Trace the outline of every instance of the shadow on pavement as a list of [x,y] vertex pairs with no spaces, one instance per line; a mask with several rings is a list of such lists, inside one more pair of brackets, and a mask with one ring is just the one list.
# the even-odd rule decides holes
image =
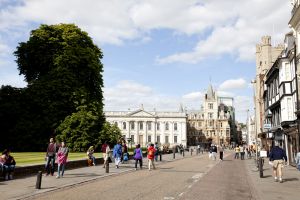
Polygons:
[[271,175],[265,175],[267,176],[263,176],[263,178],[268,178],[273,176]]
[[91,173],[87,174],[89,173],[83,173],[81,174],[67,174],[67,176],[64,176],[63,179],[68,178],[81,177],[85,177],[89,176],[94,177],[99,176],[99,174]]
[[293,181],[298,181],[300,179],[296,178],[287,178],[282,180],[284,180],[284,182]]

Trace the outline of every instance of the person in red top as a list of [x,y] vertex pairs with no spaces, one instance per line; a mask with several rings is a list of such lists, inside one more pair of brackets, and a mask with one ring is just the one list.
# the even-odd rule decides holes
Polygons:
[[147,157],[148,159],[148,168],[150,172],[151,168],[151,164],[154,170],[155,168],[154,159],[155,155],[155,151],[154,144],[151,144],[147,151],[148,153]]

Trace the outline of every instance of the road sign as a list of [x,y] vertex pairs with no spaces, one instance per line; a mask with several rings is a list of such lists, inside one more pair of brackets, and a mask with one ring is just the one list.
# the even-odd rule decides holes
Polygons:
[[264,124],[264,129],[271,129],[271,124]]

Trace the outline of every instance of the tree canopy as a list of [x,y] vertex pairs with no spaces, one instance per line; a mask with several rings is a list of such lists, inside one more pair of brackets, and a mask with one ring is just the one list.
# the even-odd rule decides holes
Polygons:
[[[103,66],[101,62],[103,55],[100,49],[93,42],[86,32],[83,31],[74,24],[60,24],[56,25],[42,25],[37,29],[32,31],[27,42],[21,42],[14,53],[20,74],[24,75],[25,79],[28,83],[27,87],[22,89],[10,88],[6,86],[1,88],[0,95],[6,103],[0,107],[0,117],[11,116],[16,116],[15,120],[11,120],[6,131],[7,133],[14,132],[14,138],[7,136],[10,141],[21,141],[20,144],[16,145],[15,149],[38,150],[44,149],[48,141],[50,136],[63,133],[62,129],[56,127],[65,127],[60,123],[67,123],[68,119],[72,119],[77,116],[82,116],[82,107],[88,107],[91,109],[83,111],[88,113],[92,110],[98,121],[94,126],[88,129],[100,133],[105,120],[103,113],[103,77],[102,79]],[[8,93],[13,93],[17,98],[13,101],[8,103],[9,97]],[[17,108],[15,115],[14,113],[8,114],[6,109]],[[90,136],[95,135],[93,132],[87,132]],[[30,142],[29,148],[24,147]],[[7,120],[0,122],[4,124]]]

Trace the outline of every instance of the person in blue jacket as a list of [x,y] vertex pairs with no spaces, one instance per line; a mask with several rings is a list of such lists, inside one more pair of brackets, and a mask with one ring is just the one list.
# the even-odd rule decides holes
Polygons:
[[274,143],[275,145],[271,150],[269,157],[269,159],[272,163],[273,161],[273,170],[275,181],[276,183],[278,180],[278,176],[281,184],[283,182],[282,177],[282,168],[283,168],[285,163],[287,162],[287,158],[285,150],[279,147],[279,141],[275,141]]
[[121,161],[122,153],[122,146],[120,140],[114,147],[113,152],[113,156],[115,160],[116,169],[117,168],[119,168],[119,165]]

